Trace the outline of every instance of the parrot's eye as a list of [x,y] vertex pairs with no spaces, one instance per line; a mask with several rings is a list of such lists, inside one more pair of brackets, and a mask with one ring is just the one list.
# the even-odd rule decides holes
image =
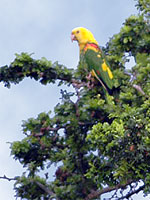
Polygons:
[[76,33],[78,34],[80,32],[79,29]]

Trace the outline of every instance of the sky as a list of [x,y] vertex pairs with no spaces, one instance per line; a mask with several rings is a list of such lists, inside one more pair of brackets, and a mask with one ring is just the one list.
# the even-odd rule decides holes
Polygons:
[[[15,53],[19,53],[23,52],[34,53],[33,58],[38,59],[45,57],[53,62],[57,61],[69,68],[76,68],[79,58],[79,53],[77,43],[71,43],[70,36],[72,29],[79,26],[85,27],[92,31],[100,46],[104,46],[113,35],[118,33],[124,21],[132,14],[136,14],[135,1],[131,0],[78,0],[74,1],[66,0],[1,0],[0,4],[0,66],[8,65],[15,59]],[[19,162],[14,160],[10,153],[10,142],[17,141],[24,138],[21,125],[22,121],[32,117],[37,117],[38,113],[51,111],[60,100],[60,86],[50,84],[46,86],[40,85],[40,83],[30,79],[26,79],[17,85],[12,85],[10,89],[5,88],[1,82],[0,88],[0,107],[1,111],[0,120],[0,176],[6,175],[10,177],[21,175],[24,170]],[[13,182],[9,182],[5,180],[0,179],[0,199],[15,200],[13,188]],[[142,193],[134,196],[133,200],[149,199],[142,196]]]

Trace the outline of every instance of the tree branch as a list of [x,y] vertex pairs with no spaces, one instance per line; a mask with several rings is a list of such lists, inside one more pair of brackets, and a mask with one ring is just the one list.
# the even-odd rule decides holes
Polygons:
[[127,71],[124,71],[124,73],[129,76],[130,76],[130,80],[129,81],[131,84],[133,88],[134,88],[143,95],[147,97],[148,97],[143,90],[140,85],[134,84],[133,83],[134,80],[136,80],[136,76],[135,73],[133,74]]
[[0,82],[3,82],[5,86],[9,88],[12,83],[17,84],[22,81],[25,77],[29,77],[34,79],[37,81],[39,80],[41,84],[54,83],[58,80],[60,81],[59,84],[63,82],[71,83],[73,81],[71,81],[73,74],[74,69],[69,69],[63,65],[59,64],[56,62],[52,63],[44,58],[45,59],[37,60],[33,59],[30,54],[24,53],[19,54],[21,55],[16,55],[16,57],[14,61],[8,66],[4,66],[0,67]]
[[[44,191],[51,196],[49,199],[50,200],[54,198],[57,200],[59,199],[57,198],[55,193],[54,193],[47,187],[41,183],[37,181],[32,181],[34,182]],[[18,177],[10,178],[5,175],[4,176],[0,176],[0,179],[3,179],[9,181],[13,181],[17,180]]]
[[147,97],[148,97],[142,89],[141,86],[137,85],[138,84],[133,84],[132,87],[136,89],[138,91],[143,95]]
[[145,187],[145,185],[142,185],[142,186],[138,188],[138,189],[128,193],[128,194],[124,196],[119,198],[118,200],[127,199],[133,195],[138,193],[144,189]]
[[54,198],[56,199],[54,200],[58,200],[58,198],[57,198],[55,193],[54,193],[47,187],[41,183],[37,181],[34,182],[44,191],[51,196],[49,199],[50,200]]
[[89,200],[99,197],[99,196],[108,192],[110,192],[114,190],[117,190],[123,188],[127,186],[133,182],[133,180],[128,180],[127,183],[123,184],[119,184],[115,186],[109,187],[107,187],[101,190],[93,191],[83,200]]
[[8,180],[9,181],[13,181],[17,180],[18,177],[10,178],[5,175],[4,176],[0,176],[0,179]]

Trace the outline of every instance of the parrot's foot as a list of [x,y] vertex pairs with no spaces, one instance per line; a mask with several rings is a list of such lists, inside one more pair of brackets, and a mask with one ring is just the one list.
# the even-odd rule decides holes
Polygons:
[[94,85],[95,81],[94,78],[90,72],[86,77],[88,81],[87,86],[89,89],[90,89],[94,88],[95,83]]
[[90,81],[92,77],[92,74],[90,73],[86,76],[87,80],[89,80]]
[[93,82],[92,84],[90,81],[88,81],[87,86],[90,90],[91,89],[95,87]]
[[84,82],[80,82],[76,80],[72,80],[72,86],[75,88],[80,89],[80,88],[85,86],[86,84]]

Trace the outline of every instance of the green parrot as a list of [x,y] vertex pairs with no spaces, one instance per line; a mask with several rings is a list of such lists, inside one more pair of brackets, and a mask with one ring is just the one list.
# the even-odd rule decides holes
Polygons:
[[113,75],[110,69],[110,66],[106,59],[104,54],[100,48],[92,33],[87,29],[82,27],[78,27],[74,29],[73,29],[71,34],[71,38],[73,42],[74,40],[78,42],[80,51],[80,60],[82,57],[85,61],[87,65],[91,75],[97,79],[107,91],[107,87],[108,88],[111,90],[113,87]]

